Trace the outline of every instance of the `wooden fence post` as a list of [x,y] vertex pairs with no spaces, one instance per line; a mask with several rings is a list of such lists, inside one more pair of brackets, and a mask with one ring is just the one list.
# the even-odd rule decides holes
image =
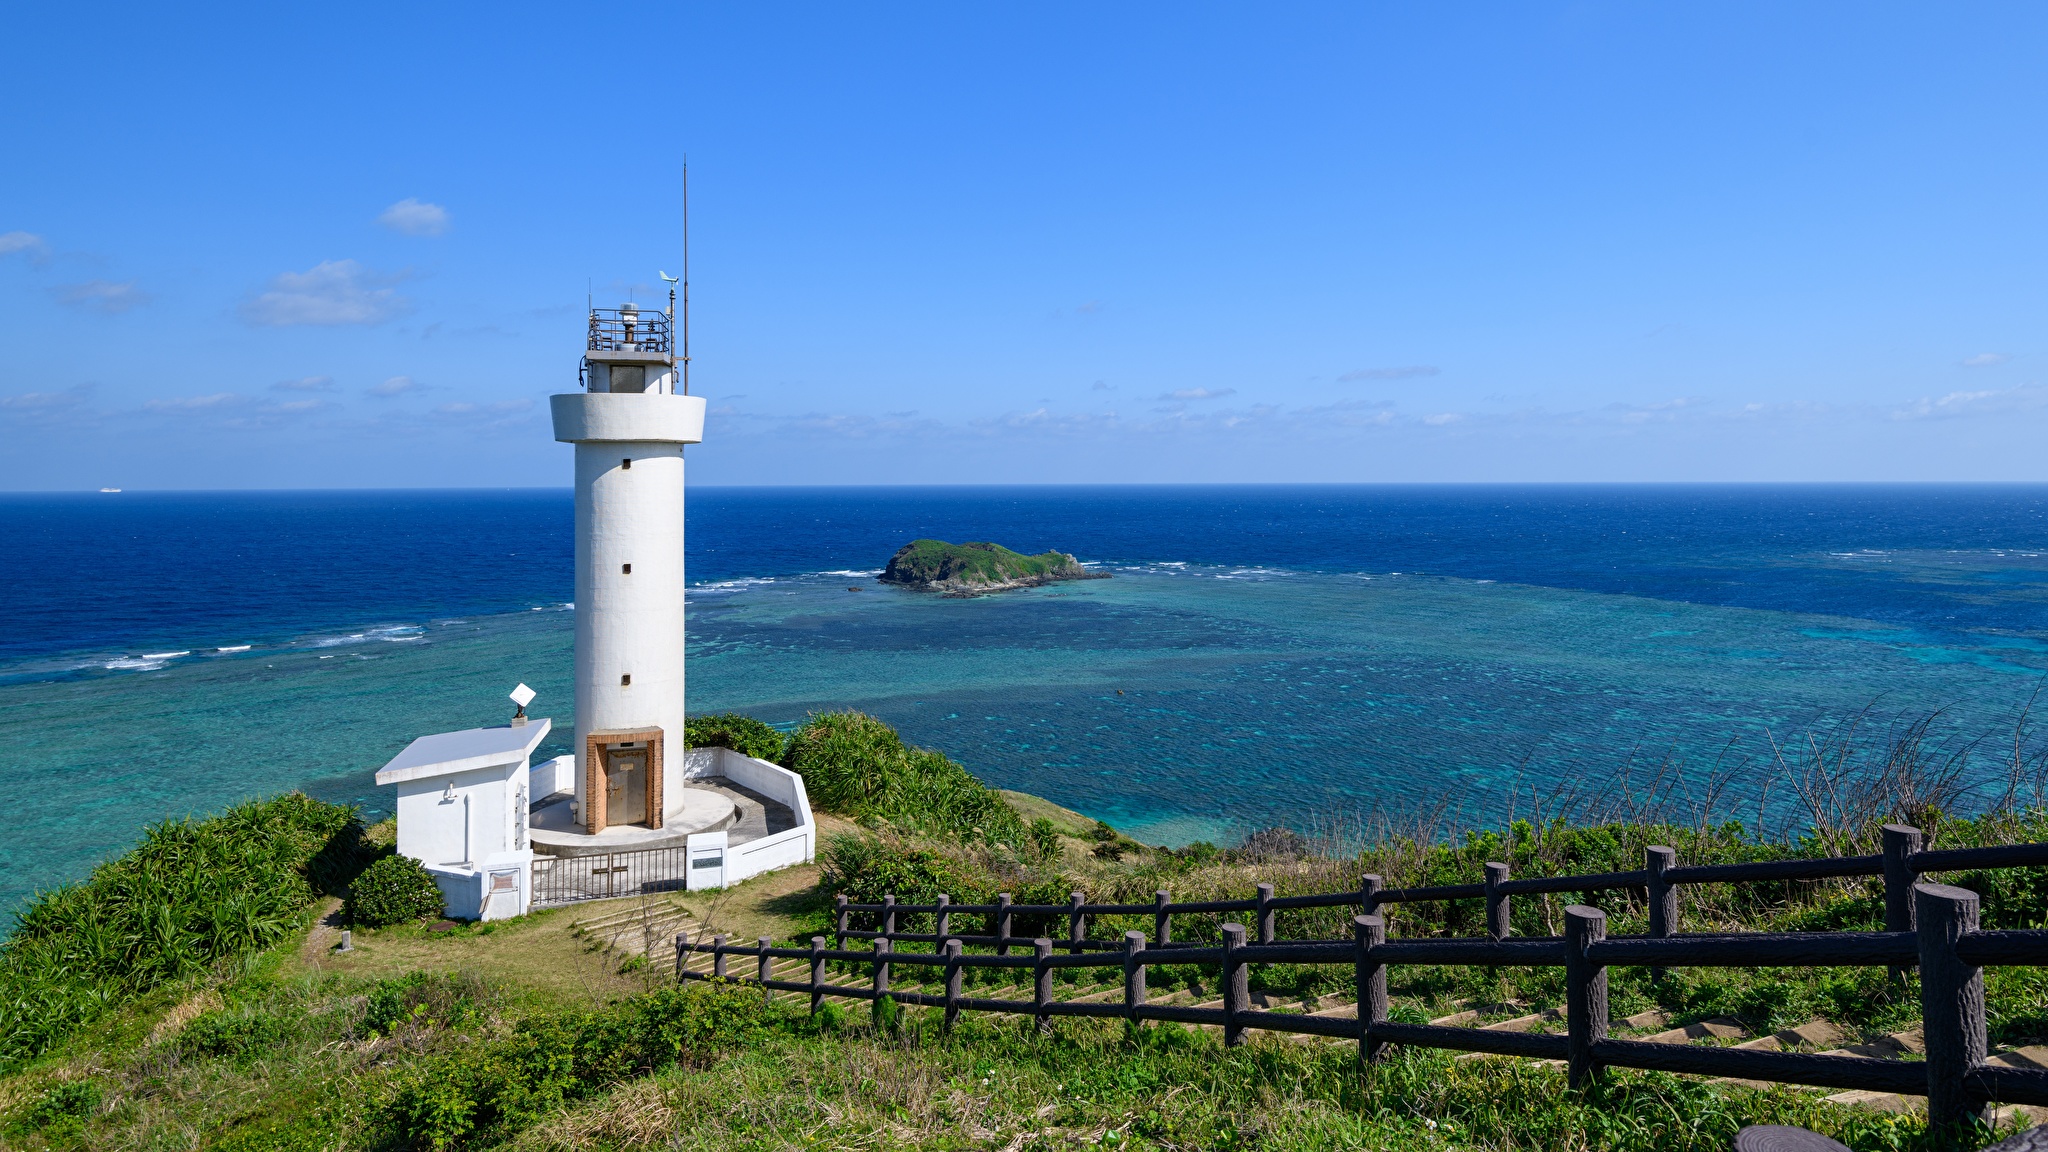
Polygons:
[[813,936],[811,941],[810,976],[809,980],[811,997],[810,1012],[815,1015],[820,1009],[823,1003],[824,995],[822,991],[825,961],[822,953],[824,949],[824,936]]
[[948,939],[944,944],[945,966],[945,1008],[944,1027],[948,1032],[954,1027],[960,1010],[959,1003],[962,987],[962,967],[960,960],[962,953],[962,943],[957,939]]
[[689,945],[685,934],[679,933],[675,940],[675,977],[678,984],[682,984],[686,963],[686,955]]
[[882,934],[882,939],[891,939],[896,931],[896,897],[892,894],[885,894],[883,898],[883,906],[880,930]]
[[834,950],[844,950],[846,936],[849,926],[848,898],[842,893],[835,897],[835,931]]
[[772,959],[768,953],[771,943],[771,938],[767,936],[758,937],[758,979],[763,984],[764,1002],[772,1001],[774,991],[766,987],[766,982],[772,977]]
[[1361,877],[1359,896],[1360,900],[1361,914],[1370,916],[1379,914],[1379,894],[1383,887],[1383,878],[1375,874],[1367,874]]
[[[1679,920],[1677,886],[1666,880],[1666,873],[1676,866],[1676,853],[1674,847],[1653,845],[1645,847],[1645,865],[1649,923],[1648,935],[1654,938],[1667,938],[1676,934]],[[1663,967],[1652,967],[1651,979],[1661,979],[1667,972]]]
[[1268,882],[1256,885],[1256,941],[1261,944],[1272,944],[1275,938],[1274,929],[1275,910],[1271,907],[1274,896],[1274,886]]
[[1009,943],[1012,927],[1012,914],[1010,910],[1012,898],[1010,893],[1004,892],[997,894],[994,930],[993,935],[997,937],[996,953],[1000,956],[1009,955]]
[[1961,962],[1954,948],[1961,936],[1978,930],[1979,897],[1966,889],[1923,882],[1914,888],[1930,1124],[1939,1125],[1985,1117],[1984,1101],[1968,1090],[1965,1077],[1985,1061],[1988,1046],[1982,969]]
[[1225,1027],[1224,1037],[1226,1046],[1240,1046],[1245,1040],[1241,1014],[1249,1010],[1248,973],[1247,966],[1237,959],[1237,952],[1245,945],[1246,931],[1245,926],[1235,923],[1226,923],[1221,926],[1223,957],[1221,981],[1224,1001]]
[[723,951],[727,942],[727,937],[721,934],[714,936],[712,940],[713,952],[713,977],[722,980],[727,979],[727,958]]
[[1357,944],[1356,975],[1357,1014],[1359,1022],[1359,1040],[1358,1059],[1361,1067],[1384,1058],[1387,1045],[1370,1038],[1371,1025],[1387,1021],[1389,1006],[1385,967],[1373,956],[1373,949],[1385,942],[1384,919],[1376,915],[1360,915],[1353,918],[1354,935]]
[[1137,1016],[1135,1009],[1147,1001],[1147,980],[1146,965],[1143,958],[1146,942],[1145,934],[1137,930],[1126,931],[1124,938],[1124,997],[1128,1020],[1133,1027],[1141,1026],[1142,1022]]
[[1047,963],[1053,950],[1050,938],[1035,938],[1034,943],[1034,1009],[1037,1031],[1042,1034],[1050,1032],[1050,1014],[1044,1009],[1051,1001],[1052,970]]
[[948,906],[950,901],[946,893],[937,893],[936,899],[935,924],[934,935],[941,941],[948,939],[950,935],[949,923],[950,913]]
[[1171,914],[1168,908],[1170,897],[1168,890],[1158,890],[1155,895],[1154,913],[1155,921],[1153,939],[1162,948],[1172,941],[1171,924]]
[[1488,936],[1496,940],[1506,938],[1510,932],[1510,908],[1508,895],[1498,890],[1510,877],[1510,868],[1505,862],[1486,862],[1484,868],[1486,929]]
[[[1924,841],[1922,830],[1906,825],[1888,824],[1881,828],[1883,872],[1885,891],[1885,927],[1887,931],[1904,932],[1913,931],[1915,926],[1915,905],[1914,886],[1919,878],[1911,865],[1911,856],[1922,849]],[[1890,972],[1895,983],[1903,984],[1912,966],[1894,966]]]
[[1587,958],[1587,946],[1606,938],[1605,914],[1597,908],[1573,904],[1565,909],[1569,1084],[1581,1088],[1598,1070],[1593,1057],[1593,1046],[1608,1036],[1608,983],[1604,966],[1594,964]]
[[1085,938],[1086,923],[1082,908],[1084,901],[1084,895],[1078,891],[1070,894],[1068,909],[1068,952],[1078,955],[1083,951],[1082,942]]
[[878,1003],[880,998],[887,995],[890,989],[891,971],[890,957],[893,951],[893,942],[884,936],[875,942],[875,960],[873,964],[872,983]]
[[1647,889],[1649,908],[1649,936],[1660,938],[1676,935],[1679,921],[1678,910],[1677,886],[1670,883],[1664,876],[1677,864],[1675,848],[1666,846],[1652,845],[1645,848],[1645,870],[1648,875]]
[[1885,889],[1885,931],[1914,931],[1916,898],[1913,891],[1918,877],[1911,865],[1911,856],[1922,849],[1924,837],[1920,829],[1905,825],[1887,824],[1881,830],[1883,874]]

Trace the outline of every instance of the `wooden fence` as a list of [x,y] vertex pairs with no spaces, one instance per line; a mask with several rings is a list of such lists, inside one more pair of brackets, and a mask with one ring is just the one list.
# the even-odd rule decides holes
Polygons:
[[[1924,851],[1918,829],[1887,825],[1878,856],[1681,867],[1669,847],[1649,847],[1642,871],[1513,880],[1504,864],[1488,863],[1483,883],[1390,890],[1369,874],[1354,892],[1278,897],[1263,883],[1251,899],[1173,903],[1163,890],[1151,904],[1089,904],[1076,892],[1065,905],[1016,905],[1005,895],[987,905],[953,905],[942,895],[931,905],[837,903],[834,948],[820,935],[806,948],[776,948],[764,936],[752,947],[676,939],[677,978],[730,978],[729,957],[754,958],[753,982],[767,990],[807,993],[815,1012],[827,995],[940,1007],[949,1027],[963,1010],[1031,1014],[1042,1029],[1057,1015],[1220,1026],[1227,1044],[1240,1044],[1250,1028],[1356,1040],[1361,1063],[1379,1059],[1390,1043],[1565,1061],[1574,1086],[1610,1066],[1928,1096],[1930,1115],[1943,1121],[1982,1113],[1987,1101],[2048,1106],[2048,1071],[1989,1065],[1982,967],[2048,964],[2048,931],[1981,931],[1976,893],[1917,879],[1927,872],[2048,865],[2048,844]],[[1925,1063],[1610,1039],[1606,969],[1631,965],[1665,969],[1687,967],[1872,966],[1919,970]],[[1566,973],[1566,1033],[1551,1035],[1389,1021],[1386,969],[1392,965],[1560,966]],[[1680,935],[1676,889],[1682,885],[1880,875],[1886,879],[1886,931]],[[1347,965],[1355,969],[1356,1019],[1252,1008],[1247,967],[1254,964]],[[1649,934],[1608,938],[1605,912],[1582,904],[1566,907],[1562,937],[1510,937],[1507,904],[1513,895],[1643,888],[1649,898]],[[1388,940],[1379,908],[1389,903],[1484,899],[1488,936]],[[1209,1008],[1147,1003],[1146,971],[1153,964],[1216,966],[1224,1006]],[[1350,940],[1275,940],[1273,914],[1282,909],[1355,906]],[[1052,999],[1053,972],[1067,968],[1121,968],[1123,1002],[1063,1002]],[[1032,1000],[963,996],[962,972],[972,967],[1031,971]],[[1174,915],[1252,912],[1253,926],[1224,923],[1219,947],[1175,942]],[[1129,930],[1119,942],[1087,937],[1091,916],[1153,914],[1154,934]],[[891,991],[891,971],[897,964],[942,969],[944,993]],[[1020,914],[1068,919],[1065,940],[1013,936],[1013,918]],[[830,984],[825,969],[833,961],[870,967],[869,987]],[[776,959],[808,960],[808,980],[773,979]],[[898,916],[932,915],[934,933],[897,932]],[[952,933],[951,918],[983,918],[981,934]],[[712,973],[686,970],[692,952],[712,956]],[[852,914],[874,915],[878,930],[852,929]],[[895,951],[898,942],[936,944],[929,953]],[[848,938],[872,941],[871,950],[846,949]],[[966,946],[991,947],[993,954],[968,954]]]

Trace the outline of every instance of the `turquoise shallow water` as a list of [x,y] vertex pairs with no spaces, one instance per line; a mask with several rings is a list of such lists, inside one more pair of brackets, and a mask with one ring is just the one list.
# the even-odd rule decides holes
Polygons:
[[[1609,799],[1625,763],[1637,781],[1669,758],[1697,782],[1717,763],[1767,762],[1770,743],[1871,710],[1873,728],[1940,709],[1943,746],[1985,737],[1970,772],[1989,781],[2013,718],[2048,668],[2048,488],[1374,488],[716,491],[692,498],[691,710],[740,709],[784,725],[826,708],[868,708],[999,785],[1041,793],[1154,840],[1229,839],[1256,825],[1339,826],[1365,812],[1440,802],[1498,819],[1508,797],[1568,786]],[[13,817],[0,840],[0,904],[82,874],[154,821],[292,787],[385,811],[370,774],[415,735],[504,720],[504,692],[521,679],[541,692],[536,711],[570,727],[569,499],[564,492],[183,494],[139,499],[0,496],[0,785]],[[1115,573],[1112,578],[959,601],[877,587],[871,572],[899,542],[921,535],[1069,549]],[[1751,817],[1767,774],[1755,771],[1729,792],[1728,811]]]
[[[1631,754],[1650,762],[1675,752],[1702,770],[1734,737],[1739,755],[1763,756],[1765,729],[1789,734],[1876,703],[1883,714],[1947,706],[1954,731],[1998,732],[2048,664],[2042,645],[2017,636],[1966,647],[1862,620],[1428,576],[1322,574],[1145,564],[1111,578],[964,601],[900,592],[845,574],[735,582],[693,598],[692,711],[739,709],[785,725],[821,708],[870,709],[1001,786],[1037,792],[1155,840],[1227,839],[1259,824],[1331,822],[1450,795],[1472,806],[1495,805],[1510,788],[1574,778],[1598,788]],[[67,877],[130,841],[140,821],[291,786],[380,810],[388,803],[369,775],[416,734],[502,720],[504,690],[523,679],[542,694],[535,710],[567,730],[573,619],[567,609],[429,622],[285,649],[175,661],[153,671],[0,685],[0,720],[9,736],[0,772],[24,802],[53,774],[63,803],[24,803],[0,852],[6,899]]]

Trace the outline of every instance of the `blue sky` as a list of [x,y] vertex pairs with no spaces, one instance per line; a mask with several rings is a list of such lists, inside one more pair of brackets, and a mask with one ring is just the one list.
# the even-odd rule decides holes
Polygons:
[[0,489],[567,485],[569,452],[548,436],[545,396],[574,386],[586,284],[603,303],[656,300],[656,272],[680,264],[679,168],[691,159],[695,381],[713,411],[693,482],[2048,479],[2048,344],[2043,339],[2048,13],[2016,5],[1532,4],[1474,5],[390,6],[16,7],[0,94]]

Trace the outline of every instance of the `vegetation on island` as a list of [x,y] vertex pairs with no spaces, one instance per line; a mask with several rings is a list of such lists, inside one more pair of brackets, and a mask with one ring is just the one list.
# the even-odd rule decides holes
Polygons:
[[919,539],[903,546],[893,555],[879,578],[880,582],[966,594],[1037,585],[1060,580],[1104,578],[1107,573],[1093,572],[1078,563],[1072,555],[1051,550],[1031,557],[990,542],[971,542],[957,545],[934,539]]
[[[144,910],[174,891],[185,923],[213,898],[185,886],[137,887],[136,877],[166,873],[172,847],[233,827],[265,850],[199,853],[222,900],[277,887],[281,925],[107,995],[96,1016],[17,1053],[0,1083],[0,1140],[20,1149],[716,1149],[745,1148],[1522,1149],[1721,1152],[1745,1123],[1797,1123],[1865,1152],[1979,1149],[1993,1133],[1930,1131],[1918,1115],[1829,1103],[1822,1094],[1615,1069],[1582,1091],[1541,1063],[1406,1048],[1361,1074],[1351,1044],[1304,1043],[1266,1033],[1233,1050],[1202,1029],[1062,1018],[1043,1036],[1030,1023],[969,1013],[948,1033],[935,1012],[887,1004],[877,1013],[718,983],[676,987],[666,966],[568,929],[589,905],[434,933],[416,921],[360,930],[348,955],[304,933],[316,892],[340,893],[370,848],[347,814],[288,796],[210,821],[164,827],[81,886]],[[1475,881],[1489,859],[1529,877],[1635,869],[1647,843],[1672,844],[1689,864],[1870,852],[1881,822],[1908,819],[1942,847],[2048,839],[2048,805],[2012,790],[1982,814],[1965,817],[1959,793],[1894,757],[1832,759],[1797,832],[1773,835],[1690,806],[1676,788],[1607,790],[1612,807],[1558,802],[1491,827],[1456,828],[1440,811],[1379,816],[1313,835],[1266,829],[1234,847],[1155,848],[1034,797],[992,792],[957,765],[929,760],[872,717],[841,712],[813,718],[782,743],[781,759],[802,768],[828,831],[819,867],[760,876],[728,892],[656,896],[609,907],[685,905],[705,930],[794,943],[831,932],[831,897],[978,900],[1006,890],[1023,902],[1060,903],[1069,890],[1108,900],[1244,898],[1262,881],[1287,894],[1350,888],[1368,871],[1395,887]],[[1659,1007],[1676,1023],[1729,1016],[1758,1034],[1818,1017],[1869,1036],[1917,1021],[1917,989],[1879,969],[1613,969],[1609,975],[1615,1017]],[[1793,884],[1688,887],[1683,906],[1686,931],[1875,928],[1883,922],[1880,885],[1850,878]],[[1478,1003],[1520,1013],[1558,1005],[1564,984],[1554,970],[1404,966],[1391,973],[1394,1018],[1417,1023]],[[1994,1044],[2048,1036],[2048,974],[2031,968],[1986,969]],[[2048,924],[2048,868],[1944,876],[1983,895],[1987,929]],[[1345,994],[1349,968],[1256,967],[1252,986],[1288,1003]],[[1392,906],[1393,935],[1471,934],[1480,926],[1476,903]],[[1549,935],[1572,896],[1516,898],[1515,932]],[[1151,991],[1213,994],[1213,968],[1154,965]],[[1341,935],[1346,909],[1281,911],[1281,935]],[[1648,918],[1639,894],[1601,893],[1613,933],[1642,932]],[[1180,939],[1215,939],[1222,915],[1176,917]],[[718,727],[732,740],[766,741],[775,730],[728,716]],[[1101,917],[1091,936],[1150,929],[1149,917]],[[56,930],[51,895],[37,905],[44,936]],[[900,929],[929,932],[929,917],[900,915]],[[1001,979],[977,968],[972,986]]]

